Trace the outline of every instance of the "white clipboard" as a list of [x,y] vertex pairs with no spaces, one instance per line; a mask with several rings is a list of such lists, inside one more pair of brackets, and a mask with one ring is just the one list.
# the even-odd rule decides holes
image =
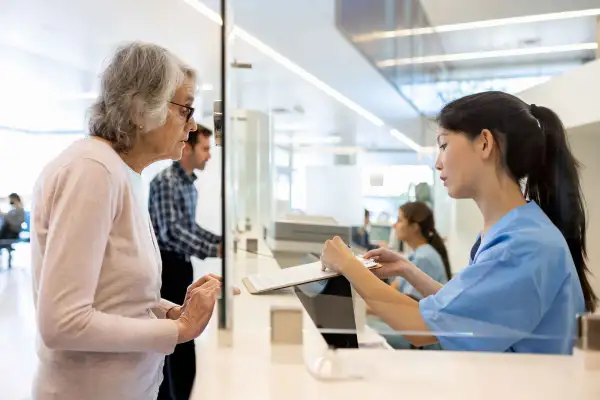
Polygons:
[[[317,262],[291,267],[268,273],[250,275],[242,279],[243,284],[251,294],[258,294],[280,289],[306,284],[335,277],[341,274],[330,270],[323,271],[321,261]],[[365,265],[365,268],[372,269],[380,268],[381,265],[371,260],[366,260],[360,257],[356,257]]]

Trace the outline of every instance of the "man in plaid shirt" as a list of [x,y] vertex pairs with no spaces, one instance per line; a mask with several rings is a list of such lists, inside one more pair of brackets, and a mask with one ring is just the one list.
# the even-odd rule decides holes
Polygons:
[[[203,170],[210,157],[210,138],[213,132],[198,124],[198,129],[190,133],[184,148],[181,160],[158,174],[150,183],[149,204],[149,211],[162,259],[162,281],[161,294],[163,298],[178,304],[183,304],[188,286],[193,283],[193,269],[190,259],[192,255],[201,259],[220,256],[221,237],[213,234],[197,225],[195,221],[198,194],[194,184],[196,177],[193,170]],[[186,400],[190,397],[196,373],[196,365],[194,340],[176,346],[175,351],[165,359],[164,378],[159,391],[158,400]]]

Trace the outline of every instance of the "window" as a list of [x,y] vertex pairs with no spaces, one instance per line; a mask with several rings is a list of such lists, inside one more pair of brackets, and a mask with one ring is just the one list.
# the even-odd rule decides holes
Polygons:
[[25,201],[29,199],[38,176],[46,165],[73,142],[82,138],[84,134],[57,134],[25,133],[15,130],[0,130],[0,170],[3,171],[0,181],[0,198],[12,192],[20,194]]

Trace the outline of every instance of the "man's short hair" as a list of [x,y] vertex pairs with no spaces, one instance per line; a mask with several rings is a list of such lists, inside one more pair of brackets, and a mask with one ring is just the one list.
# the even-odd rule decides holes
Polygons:
[[188,138],[187,143],[191,145],[193,147],[198,143],[199,135],[201,135],[208,138],[212,136],[213,132],[209,129],[199,124],[197,126],[197,130],[193,131],[190,132]]

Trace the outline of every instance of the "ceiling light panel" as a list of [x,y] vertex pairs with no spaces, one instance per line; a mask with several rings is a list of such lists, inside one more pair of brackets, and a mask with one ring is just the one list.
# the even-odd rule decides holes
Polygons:
[[465,23],[441,25],[437,26],[389,31],[382,31],[359,35],[354,36],[352,40],[357,43],[362,43],[377,40],[405,37],[427,35],[438,33],[454,32],[495,27],[550,21],[589,17],[600,15],[600,9],[589,9],[585,10],[581,10],[533,15],[478,21]]
[[435,55],[385,60],[377,62],[376,65],[381,68],[385,68],[408,65],[438,63],[463,61],[496,58],[533,55],[537,55],[555,53],[594,50],[598,49],[598,43],[581,43],[579,44],[552,46],[534,47],[530,47],[515,49],[499,50],[478,52]]

